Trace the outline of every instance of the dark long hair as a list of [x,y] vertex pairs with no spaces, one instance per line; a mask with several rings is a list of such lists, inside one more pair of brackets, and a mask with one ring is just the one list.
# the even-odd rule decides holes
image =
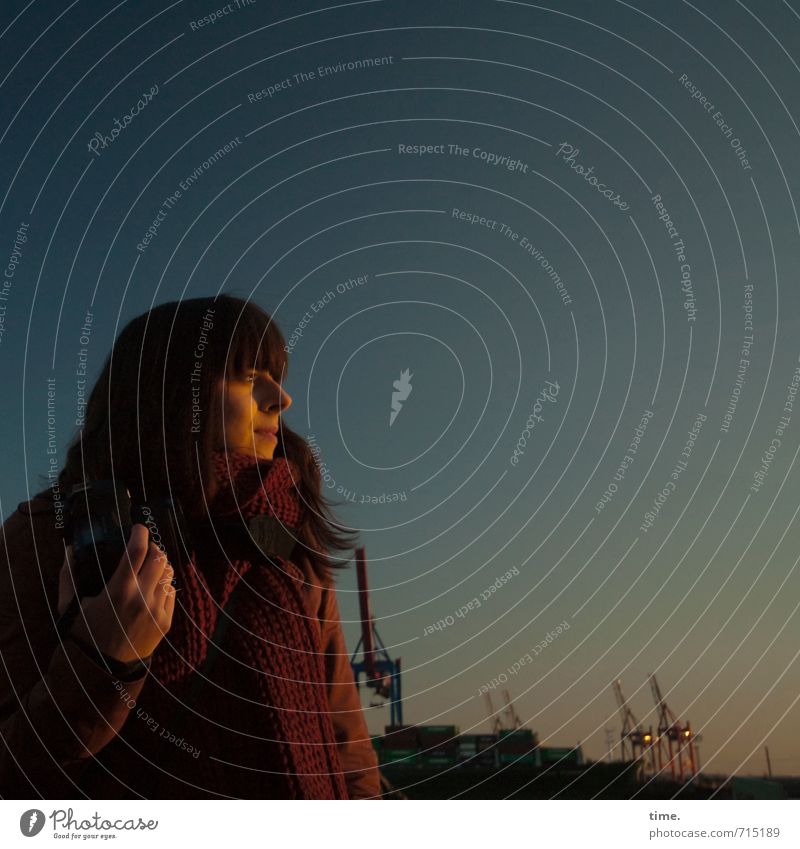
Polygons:
[[[216,487],[211,462],[215,434],[221,432],[221,411],[216,392],[218,381],[248,368],[266,369],[283,383],[288,365],[283,334],[269,314],[256,304],[227,294],[165,303],[130,321],[119,335],[87,402],[84,427],[71,442],[59,480],[60,493],[67,495],[74,484],[93,479],[115,479],[124,481],[136,503],[167,493],[180,501],[188,523],[203,519]],[[306,507],[298,534],[302,564],[308,580],[329,581],[333,571],[346,565],[329,557],[331,550],[350,550],[358,535],[335,522],[329,501],[321,492],[320,467],[307,442],[282,421],[274,457],[285,456],[299,467],[298,494]]]

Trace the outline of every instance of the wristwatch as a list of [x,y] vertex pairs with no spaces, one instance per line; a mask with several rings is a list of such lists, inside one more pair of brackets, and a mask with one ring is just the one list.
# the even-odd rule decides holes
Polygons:
[[95,662],[104,667],[119,680],[128,682],[136,680],[149,671],[152,658],[152,654],[144,658],[139,658],[126,662],[106,655],[99,651],[95,644],[78,637],[71,632],[66,635],[86,654],[92,658]]

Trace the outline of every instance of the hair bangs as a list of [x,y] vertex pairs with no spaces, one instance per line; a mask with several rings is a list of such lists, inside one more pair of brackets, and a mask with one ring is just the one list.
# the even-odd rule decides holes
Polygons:
[[248,302],[238,318],[233,333],[226,369],[228,375],[239,374],[253,369],[269,371],[273,378],[281,380],[285,378],[289,360],[284,349],[285,341],[282,333],[276,323],[268,314],[255,304]]

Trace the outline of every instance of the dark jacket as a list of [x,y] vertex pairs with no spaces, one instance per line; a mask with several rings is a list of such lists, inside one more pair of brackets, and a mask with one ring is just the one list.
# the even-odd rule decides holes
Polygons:
[[[118,744],[117,737],[150,674],[125,682],[126,699],[120,698],[118,679],[70,638],[60,640],[56,631],[59,573],[66,554],[50,498],[39,497],[19,505],[0,530],[0,798],[123,798],[123,793],[103,765],[103,750]],[[380,797],[380,777],[343,637],[335,589],[328,584],[324,588],[308,586],[310,609],[316,610],[328,683],[327,694],[340,759],[350,799]]]

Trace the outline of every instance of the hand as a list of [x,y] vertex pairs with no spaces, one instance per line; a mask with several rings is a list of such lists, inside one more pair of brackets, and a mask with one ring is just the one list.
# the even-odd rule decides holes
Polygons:
[[[132,528],[127,547],[116,569],[102,591],[97,596],[84,598],[71,630],[75,636],[96,645],[100,652],[123,662],[144,658],[152,654],[171,626],[175,602],[175,589],[171,584],[174,572],[165,555],[150,539],[145,525],[135,524]],[[63,614],[74,595],[73,557],[72,546],[68,546],[59,578],[58,612]]]

